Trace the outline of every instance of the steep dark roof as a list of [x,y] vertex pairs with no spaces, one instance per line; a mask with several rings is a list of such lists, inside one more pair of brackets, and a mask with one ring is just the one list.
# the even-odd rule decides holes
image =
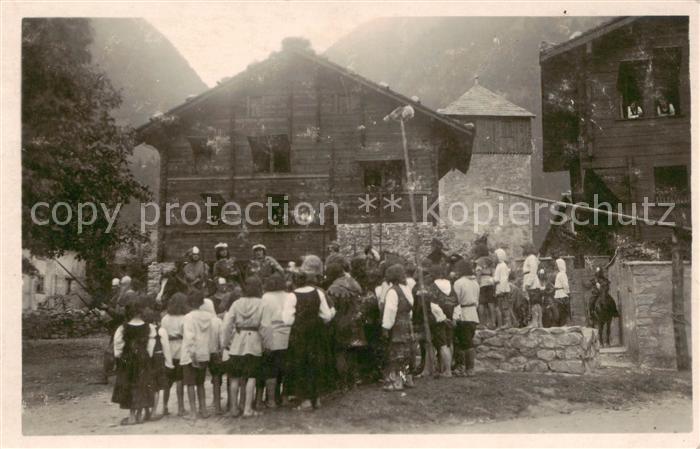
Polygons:
[[560,44],[540,49],[540,60],[541,62],[559,54],[564,53],[604,35],[617,29],[627,25],[639,19],[641,17],[632,17],[625,16],[612,19],[583,33],[576,37]]
[[[417,113],[422,113],[460,132],[473,135],[473,126],[465,125],[421,104],[399,93],[392,90],[387,86],[380,85],[364,77],[309,51],[290,49],[287,50],[312,62],[332,70],[352,80],[385,96],[393,99],[404,105],[411,105]],[[205,100],[236,83],[252,70],[258,69],[264,66],[269,59],[247,69],[242,72],[178,106],[177,106],[164,114],[169,115],[180,113]],[[139,127],[136,131],[140,133],[148,128],[153,122],[149,121]]]
[[478,84],[476,84],[456,100],[446,107],[442,109],[438,109],[438,113],[451,116],[497,116],[520,117],[534,117],[534,114],[510,102],[501,96]]

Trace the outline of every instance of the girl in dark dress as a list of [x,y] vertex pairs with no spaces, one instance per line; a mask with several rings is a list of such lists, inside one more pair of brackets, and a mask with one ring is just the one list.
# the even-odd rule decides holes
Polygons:
[[327,363],[328,344],[324,324],[331,320],[335,311],[329,307],[324,292],[317,287],[322,275],[322,261],[316,256],[310,255],[305,258],[296,279],[298,288],[294,290],[294,297],[287,302],[283,310],[283,321],[291,327],[287,357],[288,365],[287,373],[288,377],[286,384],[291,389],[291,393],[301,400],[300,410],[311,410],[320,406],[319,396],[322,383],[323,370]]
[[142,423],[144,412],[154,406],[154,394],[151,370],[152,366],[151,355],[155,346],[156,331],[154,326],[143,321],[143,303],[137,298],[132,298],[126,305],[126,314],[128,321],[117,329],[114,339],[114,349],[117,366],[117,375],[112,397],[112,402],[119,404],[121,409],[130,409],[130,416],[121,421],[122,425]]
[[411,370],[414,358],[414,340],[413,336],[411,314],[414,302],[411,290],[406,284],[406,278],[403,266],[398,263],[388,268],[386,272],[386,278],[391,286],[386,295],[386,301],[382,321],[382,327],[385,338],[388,342],[388,350],[386,362],[386,385],[382,388],[386,391],[398,391],[414,386]]

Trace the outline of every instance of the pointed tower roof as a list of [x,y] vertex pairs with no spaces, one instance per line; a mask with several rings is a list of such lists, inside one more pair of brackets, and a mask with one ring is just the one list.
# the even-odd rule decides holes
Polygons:
[[501,96],[478,84],[478,75],[475,79],[474,86],[456,100],[446,107],[437,111],[442,114],[452,116],[493,116],[516,117],[534,117],[534,114],[510,102]]

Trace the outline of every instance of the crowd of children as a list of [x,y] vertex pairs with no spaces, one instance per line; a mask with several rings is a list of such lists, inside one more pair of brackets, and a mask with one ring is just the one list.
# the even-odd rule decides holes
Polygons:
[[[564,260],[556,259],[557,272],[553,283],[549,282],[531,245],[524,248],[521,285],[515,285],[516,271],[504,249],[489,250],[485,237],[476,241],[470,254],[446,254],[440,241],[433,239],[432,250],[417,266],[401,256],[367,247],[363,255],[349,259],[342,256],[336,243],[331,244],[325,263],[315,255],[306,255],[298,266],[292,262],[285,269],[267,254],[264,245],[255,245],[253,261],[243,269],[229,256],[226,243],[216,245],[217,261],[210,267],[200,259],[198,247],[189,250],[186,263],[165,276],[157,296],[151,298],[134,290],[128,277],[113,281],[115,292],[110,310],[124,317],[111,338],[117,373],[112,400],[130,413],[122,422],[126,426],[167,416],[171,389],[176,385],[177,415],[190,420],[209,417],[205,382],[208,376],[212,385],[213,413],[253,418],[265,410],[287,405],[303,411],[320,408],[321,398],[332,391],[346,391],[362,383],[382,382],[384,391],[398,391],[415,386],[414,376],[473,376],[475,355],[472,339],[478,327],[542,326],[544,311],[554,303],[558,311],[556,326],[566,323],[569,289]],[[222,386],[227,396],[223,405]]]

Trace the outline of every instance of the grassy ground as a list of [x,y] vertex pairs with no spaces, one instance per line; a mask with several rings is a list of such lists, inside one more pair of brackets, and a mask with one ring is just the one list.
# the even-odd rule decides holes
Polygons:
[[103,390],[105,386],[94,383],[99,380],[102,363],[102,355],[107,343],[107,337],[63,339],[51,340],[23,340],[22,362],[22,390],[23,404],[28,407],[40,405],[50,402],[69,400],[79,397],[83,397]]
[[[473,378],[435,379],[420,379],[417,388],[401,393],[386,393],[374,385],[360,387],[349,393],[324,397],[322,409],[314,413],[297,412],[287,409],[268,411],[255,420],[226,420],[222,418],[211,418],[193,431],[231,433],[412,432],[425,431],[426,426],[445,428],[462,425],[552,414],[570,413],[593,408],[616,410],[635,404],[667,398],[690,398],[692,382],[690,373],[648,372],[602,368],[597,374],[586,376],[549,375],[526,373],[480,373]],[[54,341],[25,341],[23,348],[23,396],[27,415],[35,411],[38,423],[42,408],[54,406],[62,414],[75,413],[75,420],[81,423],[79,432],[94,432],[89,423],[94,419],[99,432],[111,433],[105,421],[111,426],[125,413],[109,402],[110,386],[90,384],[99,377],[104,338]],[[161,421],[129,428],[129,432],[161,433],[182,432],[182,420],[172,417]]]

